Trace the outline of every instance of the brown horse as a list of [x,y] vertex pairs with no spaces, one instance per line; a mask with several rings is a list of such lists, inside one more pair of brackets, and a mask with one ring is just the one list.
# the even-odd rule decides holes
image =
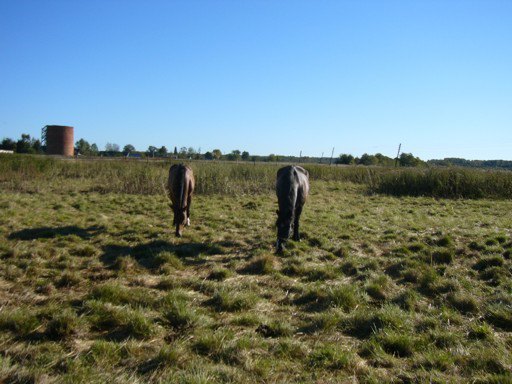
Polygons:
[[276,191],[278,202],[279,210],[276,211],[278,216],[276,224],[277,228],[277,252],[279,253],[283,251],[285,243],[291,235],[293,229],[293,239],[300,242],[299,225],[299,221],[303,206],[309,193],[309,174],[305,169],[299,166],[287,166],[277,170]]
[[174,215],[173,224],[176,228],[176,236],[181,237],[182,235],[183,228],[190,225],[190,209],[195,183],[193,172],[191,168],[182,164],[175,164],[170,167],[167,188],[168,195],[171,201],[171,206]]

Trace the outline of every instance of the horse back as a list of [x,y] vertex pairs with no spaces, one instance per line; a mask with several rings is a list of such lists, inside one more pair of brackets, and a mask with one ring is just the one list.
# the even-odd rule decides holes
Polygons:
[[170,167],[167,188],[170,199],[175,207],[184,208],[187,204],[187,202],[194,190],[195,185],[195,181],[192,169],[186,165],[180,164],[175,164]]

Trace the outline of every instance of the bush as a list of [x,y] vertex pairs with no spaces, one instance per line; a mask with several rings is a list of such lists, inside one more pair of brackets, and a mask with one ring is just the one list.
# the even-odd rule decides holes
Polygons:
[[24,308],[21,308],[8,311],[5,308],[0,314],[0,329],[12,331],[14,333],[19,336],[26,336],[36,329],[40,325],[39,321],[34,313],[28,309]]
[[230,312],[239,311],[243,310],[248,309],[254,306],[257,300],[256,296],[250,293],[244,293],[232,290],[229,290],[225,288],[220,289],[215,291],[213,297],[209,300],[209,304],[214,307],[218,311],[226,311]]
[[268,274],[274,271],[274,257],[271,255],[264,255],[258,257],[251,261],[242,268],[241,272],[245,273],[256,274]]
[[267,324],[262,324],[255,330],[264,337],[271,337],[273,338],[287,336],[291,336],[293,333],[293,329],[287,322],[279,321],[275,320]]
[[508,332],[512,332],[512,309],[510,306],[500,305],[494,305],[489,308],[485,317],[487,321],[495,326],[504,330]]
[[146,317],[144,312],[120,306],[116,306],[109,303],[103,303],[96,301],[90,301],[85,304],[89,311],[90,319],[94,329],[108,332],[116,337],[127,338],[131,337],[139,339],[146,339],[150,337],[154,334],[155,330],[153,323]]
[[391,332],[387,332],[377,339],[381,345],[384,351],[389,354],[399,357],[408,357],[412,355],[414,350],[414,340],[411,336],[401,333]]
[[178,291],[173,291],[166,295],[161,301],[161,305],[163,309],[163,317],[169,324],[172,328],[180,329],[194,327],[197,323],[199,319],[199,316],[191,305],[186,295],[184,295],[181,291],[177,290]]
[[474,313],[477,311],[478,307],[477,301],[473,297],[468,294],[458,293],[450,293],[447,297],[448,302],[456,309],[463,313]]
[[75,333],[78,327],[79,322],[75,312],[70,309],[67,309],[62,312],[56,313],[47,324],[46,333],[50,338],[57,339],[68,337]]
[[436,168],[428,169],[416,169],[398,170],[380,174],[371,187],[372,192],[401,196],[426,196],[450,198],[512,198],[512,174],[500,171],[494,171],[472,170],[457,168],[440,169]]
[[375,333],[383,329],[391,329],[395,330],[403,327],[405,322],[405,313],[395,306],[389,305],[376,310],[360,309],[351,316],[343,320],[340,325],[343,330],[348,334],[360,338],[366,338]]
[[312,351],[309,357],[309,364],[313,367],[320,367],[328,369],[343,369],[355,366],[355,357],[352,353],[345,351],[341,350],[338,346],[329,345],[325,345],[319,347]]
[[310,309],[319,310],[324,310],[328,308],[341,308],[346,311],[352,310],[363,300],[354,287],[349,285],[344,285],[335,287],[327,286],[319,286],[312,288],[307,291],[294,302],[297,304],[309,304]]

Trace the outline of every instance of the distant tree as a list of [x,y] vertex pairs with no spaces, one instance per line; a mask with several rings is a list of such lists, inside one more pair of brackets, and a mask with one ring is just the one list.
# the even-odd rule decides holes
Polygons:
[[98,147],[96,143],[93,143],[90,148],[91,155],[96,156],[98,155],[99,151]]
[[418,158],[413,156],[413,154],[409,153],[403,153],[400,155],[399,162],[400,166],[413,167],[421,165],[423,162]]
[[187,158],[192,159],[199,159],[200,155],[199,154],[199,150],[194,149],[193,147],[189,147],[187,150]]
[[354,158],[352,155],[348,154],[341,154],[337,160],[336,161],[337,164],[346,164],[346,165],[355,163],[354,162]]
[[166,147],[164,146],[160,147],[157,151],[157,155],[163,157],[167,156],[167,154],[168,152]]
[[250,155],[249,152],[245,151],[243,151],[241,155],[242,160],[247,161],[250,159]]
[[214,156],[213,156],[212,152],[209,151],[204,154],[204,158],[207,160],[213,160]]
[[154,146],[149,146],[147,151],[146,152],[148,155],[154,157],[154,154],[159,150]]
[[89,155],[91,151],[91,145],[84,139],[82,138],[75,143],[75,148],[77,152],[78,153],[82,155]]
[[377,160],[377,162],[379,165],[386,166],[393,166],[394,164],[394,159],[393,159],[382,154],[380,153],[375,154],[375,156]]
[[181,147],[179,151],[179,158],[183,159],[187,158],[187,156],[188,148],[186,147]]
[[123,153],[126,155],[137,150],[135,148],[133,145],[129,144],[128,144],[126,145],[125,145],[123,149]]
[[21,139],[17,141],[16,146],[16,152],[19,153],[33,153],[34,151],[32,147],[32,143],[31,138],[29,134],[21,134]]
[[267,161],[270,162],[275,162],[279,159],[278,158],[275,154],[271,154],[267,157]]
[[462,167],[483,168],[491,168],[512,169],[512,161],[502,160],[469,160],[458,158],[445,158],[443,159],[432,159],[427,161],[426,164],[430,165],[439,166],[458,166]]
[[367,166],[372,165],[376,165],[378,162],[377,158],[373,155],[370,155],[366,153],[362,155],[359,161],[359,164],[365,165]]
[[214,149],[212,152],[214,159],[218,160],[221,159],[222,155],[222,152],[218,149]]
[[110,152],[119,152],[120,150],[120,146],[117,144],[113,143],[109,143],[107,142],[105,146],[105,151]]
[[227,155],[227,159],[231,161],[236,161],[240,160],[241,156],[241,151],[239,150],[234,150],[229,154]]
[[31,144],[32,148],[35,153],[42,153],[43,151],[43,149],[40,140],[36,139],[32,139]]
[[0,145],[0,149],[6,150],[10,150],[15,151],[16,149],[16,142],[13,140],[9,138],[4,138],[1,143]]
[[178,153],[178,151],[176,145],[174,148],[174,154],[177,159]]

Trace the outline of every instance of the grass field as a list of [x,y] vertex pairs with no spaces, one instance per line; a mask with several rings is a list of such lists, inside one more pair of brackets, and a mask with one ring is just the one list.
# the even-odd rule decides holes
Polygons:
[[428,197],[394,197],[368,192],[368,182],[359,182],[369,172],[358,170],[343,178],[327,167],[312,170],[311,194],[302,216],[303,241],[290,244],[283,256],[274,255],[276,199],[272,191],[276,165],[244,166],[237,170],[194,164],[198,180],[198,193],[192,205],[192,225],[179,240],[173,236],[171,213],[162,186],[168,164],[138,165],[102,162],[63,165],[57,160],[39,163],[17,158],[18,165],[0,165],[11,172],[0,181],[0,383],[58,382],[269,383],[279,382],[315,383],[414,383],[435,382],[512,383],[512,199],[447,199]]

